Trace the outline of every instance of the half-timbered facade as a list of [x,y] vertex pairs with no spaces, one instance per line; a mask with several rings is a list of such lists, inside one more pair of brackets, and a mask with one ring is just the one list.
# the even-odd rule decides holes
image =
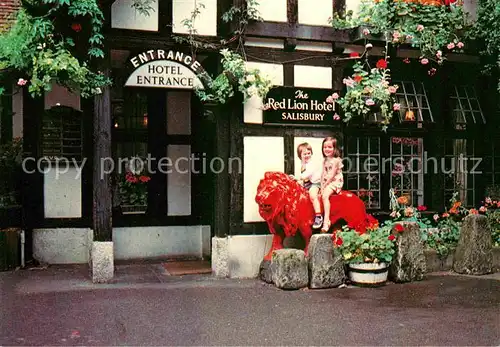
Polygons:
[[[281,171],[295,175],[300,167],[296,153],[297,144],[308,141],[316,150],[314,156],[321,157],[321,140],[328,135],[339,139],[343,156],[350,164],[345,170],[345,188],[362,195],[370,212],[382,219],[389,211],[389,189],[396,187],[410,196],[414,204],[426,205],[430,213],[442,210],[453,193],[458,191],[465,205],[474,206],[482,199],[487,186],[500,181],[496,111],[494,89],[479,73],[479,59],[473,51],[453,56],[436,75],[431,76],[416,63],[406,64],[403,60],[419,57],[412,48],[390,51],[392,80],[400,86],[396,96],[402,108],[386,133],[381,131],[375,118],[359,122],[301,122],[290,118],[271,122],[262,100],[255,97],[244,103],[237,94],[228,105],[210,105],[202,103],[193,91],[194,86],[203,82],[197,77],[204,71],[215,76],[222,68],[218,51],[176,43],[173,36],[188,32],[182,20],[189,18],[199,0],[155,1],[148,17],[134,10],[126,0],[105,1],[107,61],[101,69],[113,78],[114,85],[93,100],[84,100],[58,87],[41,99],[33,100],[16,95],[13,100],[15,127],[22,118],[25,151],[38,161],[43,158],[41,168],[53,167],[59,158],[68,158],[67,170],[39,170],[31,164],[32,174],[26,175],[23,205],[27,228],[32,232],[34,257],[50,263],[87,262],[89,239],[113,239],[116,260],[178,256],[211,257],[214,272],[234,277],[255,277],[260,263],[270,246],[269,233],[254,201],[257,186],[266,171]],[[260,0],[259,12],[265,21],[250,24],[246,28],[243,47],[248,66],[257,68],[271,78],[277,96],[308,92],[311,96],[344,91],[343,78],[350,75],[351,60],[346,59],[351,52],[363,52],[366,43],[356,30],[333,30],[327,20],[337,11],[357,9],[358,0],[314,0],[314,6],[307,0]],[[227,38],[233,28],[221,19],[225,10],[245,3],[238,0],[205,0],[195,23],[197,34],[214,43]],[[148,172],[147,197],[140,203],[125,203],[120,197],[120,188],[131,162],[122,159],[140,158],[144,164],[149,156],[155,159],[154,170]],[[401,171],[393,163],[414,163],[422,170]],[[382,56],[382,47],[375,44],[369,55],[375,60]],[[466,1],[464,6],[474,15],[474,1]],[[457,165],[464,165],[467,170],[456,172]],[[331,117],[333,113],[317,111],[324,116]]]

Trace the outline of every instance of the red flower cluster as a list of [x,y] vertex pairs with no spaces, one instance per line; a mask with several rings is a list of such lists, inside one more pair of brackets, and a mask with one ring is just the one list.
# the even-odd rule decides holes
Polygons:
[[376,64],[376,68],[381,69],[386,69],[388,66],[388,64],[386,60],[385,59],[382,59],[378,60]]
[[397,224],[394,226],[394,230],[399,233],[400,233],[404,231],[404,227],[400,224]]
[[391,235],[388,236],[388,238],[390,241],[394,241],[395,240],[395,236],[391,234]]
[[128,172],[125,176],[126,181],[130,183],[136,183],[140,182],[142,183],[146,183],[150,181],[150,177],[143,175],[137,177],[130,172]]
[[82,28],[81,24],[77,23],[73,23],[71,26],[71,29],[75,31],[75,32],[79,32],[83,29]]
[[419,205],[417,208],[418,211],[426,211],[427,209],[428,208],[424,205]]

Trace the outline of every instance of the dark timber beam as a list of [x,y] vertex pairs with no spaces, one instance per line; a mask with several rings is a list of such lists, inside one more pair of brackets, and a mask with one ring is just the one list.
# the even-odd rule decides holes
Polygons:
[[[112,241],[112,195],[110,173],[112,168],[111,161],[105,158],[112,158],[111,147],[111,132],[110,87],[105,87],[99,95],[95,96],[94,101],[94,113],[93,118],[94,126],[93,141],[94,145],[93,196],[93,219],[94,241]],[[109,77],[109,69],[105,74]]]
[[[224,238],[229,235],[230,213],[230,178],[228,170],[224,170],[220,173],[215,175],[215,199],[214,232],[216,237]],[[231,137],[230,128],[230,123],[229,119],[232,113],[228,107],[210,105],[206,105],[207,111],[213,113],[215,117],[216,137],[216,151],[215,156],[221,159],[225,163],[229,163]]]

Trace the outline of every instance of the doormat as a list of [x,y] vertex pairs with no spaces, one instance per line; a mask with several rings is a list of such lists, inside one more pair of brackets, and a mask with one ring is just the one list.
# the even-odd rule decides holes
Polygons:
[[212,272],[211,265],[210,261],[204,261],[198,260],[196,261],[188,261],[168,262],[162,264],[165,269],[170,275],[175,276],[195,274],[209,274]]

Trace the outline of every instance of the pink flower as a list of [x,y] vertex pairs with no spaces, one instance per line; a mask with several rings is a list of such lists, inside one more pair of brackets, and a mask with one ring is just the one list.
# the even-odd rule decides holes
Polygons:
[[354,84],[355,83],[353,79],[349,77],[349,78],[346,79],[346,78],[343,79],[343,83],[349,87],[352,87]]
[[401,35],[400,33],[396,31],[396,32],[393,33],[393,42],[395,42],[399,41],[400,37],[401,39]]
[[392,93],[396,93],[397,89],[397,87],[395,86],[389,86],[388,89],[389,92]]
[[453,43],[449,43],[447,46],[448,49],[451,50],[455,48],[455,44],[452,42]]
[[339,98],[339,94],[335,92],[336,93],[334,93],[330,96],[334,99],[332,100],[337,100]]
[[336,112],[333,117],[334,120],[340,120],[340,117]]
[[327,103],[333,103],[334,101],[332,97],[333,96],[328,96],[326,100]]
[[366,103],[367,106],[371,106],[375,105],[375,102],[370,98],[371,99],[367,99],[365,103]]
[[438,214],[434,214],[433,217],[434,221],[437,221],[439,219],[439,215]]
[[395,103],[393,106],[393,110],[395,111],[399,111],[401,107],[402,106],[398,103]]
[[424,26],[420,24],[418,25],[417,26],[416,30],[420,32],[424,30]]
[[483,206],[482,205],[479,209],[479,211],[484,213],[484,211],[485,213],[487,209]]
[[441,58],[442,56],[442,51],[438,50],[440,51],[437,51],[436,56],[437,58]]
[[460,42],[457,43],[457,48],[462,49],[464,47],[464,43]]
[[27,81],[28,80],[25,80],[21,78],[20,78],[17,83],[17,85],[22,86],[26,85]]
[[369,29],[365,29],[367,28],[363,29],[363,35],[367,36],[367,35],[371,34],[370,33]]
[[423,58],[422,60],[421,58],[421,64],[425,65],[429,63],[429,60],[427,58]]
[[429,77],[430,76],[434,76],[436,72],[436,69],[435,68],[431,68],[428,72]]

